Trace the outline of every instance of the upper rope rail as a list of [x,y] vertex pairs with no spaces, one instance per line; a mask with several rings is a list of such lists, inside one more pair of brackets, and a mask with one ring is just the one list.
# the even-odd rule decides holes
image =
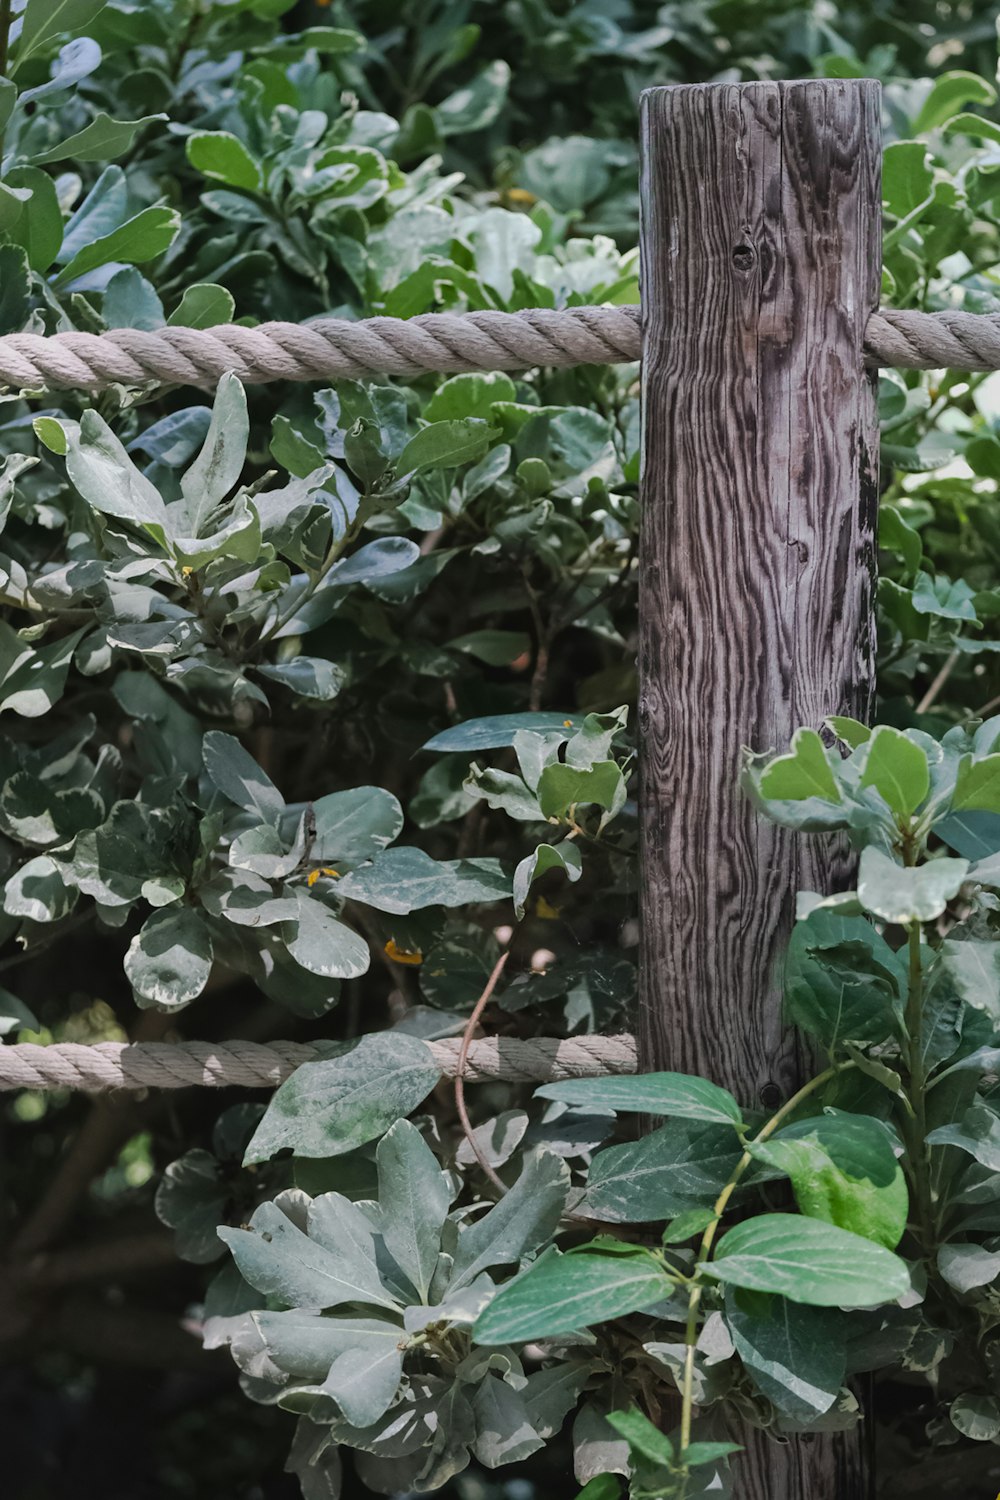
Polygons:
[[[19,1089],[44,1090],[65,1089],[92,1092],[197,1086],[265,1088],[279,1085],[301,1065],[324,1057],[323,1047],[284,1041],[261,1044],[245,1041],[228,1042],[53,1044],[0,1045],[0,1091]],[[491,1038],[472,1041],[462,1074],[466,1081],[544,1082],[576,1077],[637,1072],[636,1040],[629,1035],[605,1036],[587,1035],[568,1039],[542,1038],[531,1039]],[[444,1076],[456,1076],[462,1039],[451,1038],[425,1043]]]
[[[233,372],[247,385],[284,380],[304,381],[385,374],[409,377],[425,374],[613,364],[641,358],[641,309],[634,306],[425,314],[407,320],[379,317],[358,321],[319,319],[307,323],[267,322],[252,328],[231,324],[201,329],[168,326],[158,330],[116,329],[98,335],[72,331],[47,336],[25,333],[0,336],[0,385],[19,390],[68,389],[98,391],[114,384],[159,383],[213,387],[224,373]],[[1000,315],[880,310],[868,321],[864,349],[867,364],[884,367],[1000,370]]]

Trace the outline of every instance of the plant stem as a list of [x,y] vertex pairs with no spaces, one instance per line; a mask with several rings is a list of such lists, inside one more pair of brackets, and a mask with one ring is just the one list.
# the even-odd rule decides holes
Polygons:
[[503,1196],[509,1190],[488,1161],[476,1139],[466,1107],[464,1093],[464,1075],[469,1051],[475,1030],[503,972],[510,955],[509,948],[501,956],[495,965],[465,1027],[455,1074],[454,1091],[456,1110],[466,1139],[483,1172]]
[[907,1133],[907,1154],[910,1165],[921,1245],[925,1255],[931,1255],[934,1243],[934,1218],[926,1146],[926,1099],[927,1083],[923,1052],[923,972],[921,954],[921,923],[914,920],[908,927],[908,947],[909,967],[906,1015],[906,1058],[908,1074],[908,1092],[912,1116]]
[[928,712],[937,699],[941,691],[947,683],[955,666],[959,662],[960,653],[955,649],[949,655],[936,675],[927,691],[915,708],[915,714],[923,714]]
[[[687,1473],[686,1453],[690,1446],[693,1411],[693,1393],[695,1358],[698,1330],[698,1314],[704,1283],[699,1279],[702,1268],[709,1259],[723,1214],[737,1186],[753,1160],[750,1150],[746,1149],[714,1204],[712,1221],[705,1229],[691,1276],[685,1338],[686,1350],[682,1386],[682,1406],[679,1461],[683,1475]],[[757,1133],[752,1144],[764,1142],[782,1125],[804,1100],[842,1071],[857,1066],[853,1061],[846,1061],[829,1067],[807,1083],[785,1102]]]

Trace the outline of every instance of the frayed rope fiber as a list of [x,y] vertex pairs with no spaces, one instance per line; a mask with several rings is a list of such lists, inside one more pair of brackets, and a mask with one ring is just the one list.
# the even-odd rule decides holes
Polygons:
[[[408,320],[380,317],[364,320],[318,319],[307,323],[267,322],[251,328],[231,324],[205,329],[166,327],[158,330],[116,329],[98,335],[72,331],[47,336],[25,333],[0,336],[0,385],[19,390],[70,389],[97,391],[114,384],[162,383],[210,388],[229,371],[249,385],[282,380],[304,381],[386,374],[410,377],[426,374],[614,364],[641,358],[641,308],[632,305],[421,315]],[[864,353],[868,364],[887,367],[983,370],[1000,369],[1000,316],[884,310],[874,313],[867,326]]]
[[[323,1047],[276,1040],[267,1044],[233,1041],[216,1044],[203,1042],[169,1043],[28,1044],[0,1045],[0,1091],[18,1089],[46,1090],[65,1089],[92,1092],[197,1086],[266,1088],[277,1086],[303,1064],[323,1058]],[[538,1038],[529,1040],[494,1038],[472,1041],[464,1072],[467,1081],[543,1082],[576,1077],[634,1073],[638,1069],[635,1038],[625,1035],[604,1037],[588,1035],[569,1039]],[[444,1076],[455,1076],[462,1039],[454,1038],[425,1043]]]

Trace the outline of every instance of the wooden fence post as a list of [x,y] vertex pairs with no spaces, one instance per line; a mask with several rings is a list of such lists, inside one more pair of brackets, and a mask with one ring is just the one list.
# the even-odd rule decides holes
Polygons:
[[[874,378],[863,366],[861,339],[880,290],[880,90],[872,80],[807,81],[651,88],[642,100],[643,500],[640,601],[640,707],[642,820],[640,1066],[701,1073],[732,1089],[744,1103],[771,1106],[785,1097],[810,1062],[782,1027],[779,960],[789,934],[796,889],[831,890],[850,881],[843,851],[774,828],[761,820],[738,787],[742,747],[783,749],[798,725],[818,726],[830,712],[868,717],[873,692],[878,433]],[[860,1500],[865,1493],[859,1436],[801,1439],[784,1448],[746,1433],[736,1492],[741,1500]]]

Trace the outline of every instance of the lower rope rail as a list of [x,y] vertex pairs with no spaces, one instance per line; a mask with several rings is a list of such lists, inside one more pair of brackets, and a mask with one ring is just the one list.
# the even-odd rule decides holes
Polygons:
[[[306,323],[266,322],[251,328],[232,323],[209,328],[113,329],[100,334],[66,331],[49,336],[27,333],[0,336],[0,385],[13,390],[77,389],[95,392],[115,384],[163,383],[211,388],[225,373],[234,372],[245,384],[361,377],[382,374],[412,377],[428,373],[509,370],[632,362],[641,358],[641,308],[633,305],[430,314],[404,319],[377,317],[356,321],[323,317]],[[902,368],[951,368],[974,371],[1000,369],[1000,315],[882,309],[870,316],[863,352],[869,365]]]
[[[179,1044],[160,1043],[34,1044],[0,1045],[0,1091],[65,1089],[90,1092],[197,1087],[277,1087],[300,1066],[327,1056],[324,1046],[281,1041],[264,1044],[242,1041],[211,1043],[193,1041]],[[637,1072],[636,1040],[630,1035],[588,1036],[567,1039],[539,1038],[528,1040],[495,1037],[472,1041],[462,1071],[466,1081],[544,1082],[576,1077]],[[451,1038],[425,1043],[444,1076],[454,1077],[459,1067],[462,1038]]]

